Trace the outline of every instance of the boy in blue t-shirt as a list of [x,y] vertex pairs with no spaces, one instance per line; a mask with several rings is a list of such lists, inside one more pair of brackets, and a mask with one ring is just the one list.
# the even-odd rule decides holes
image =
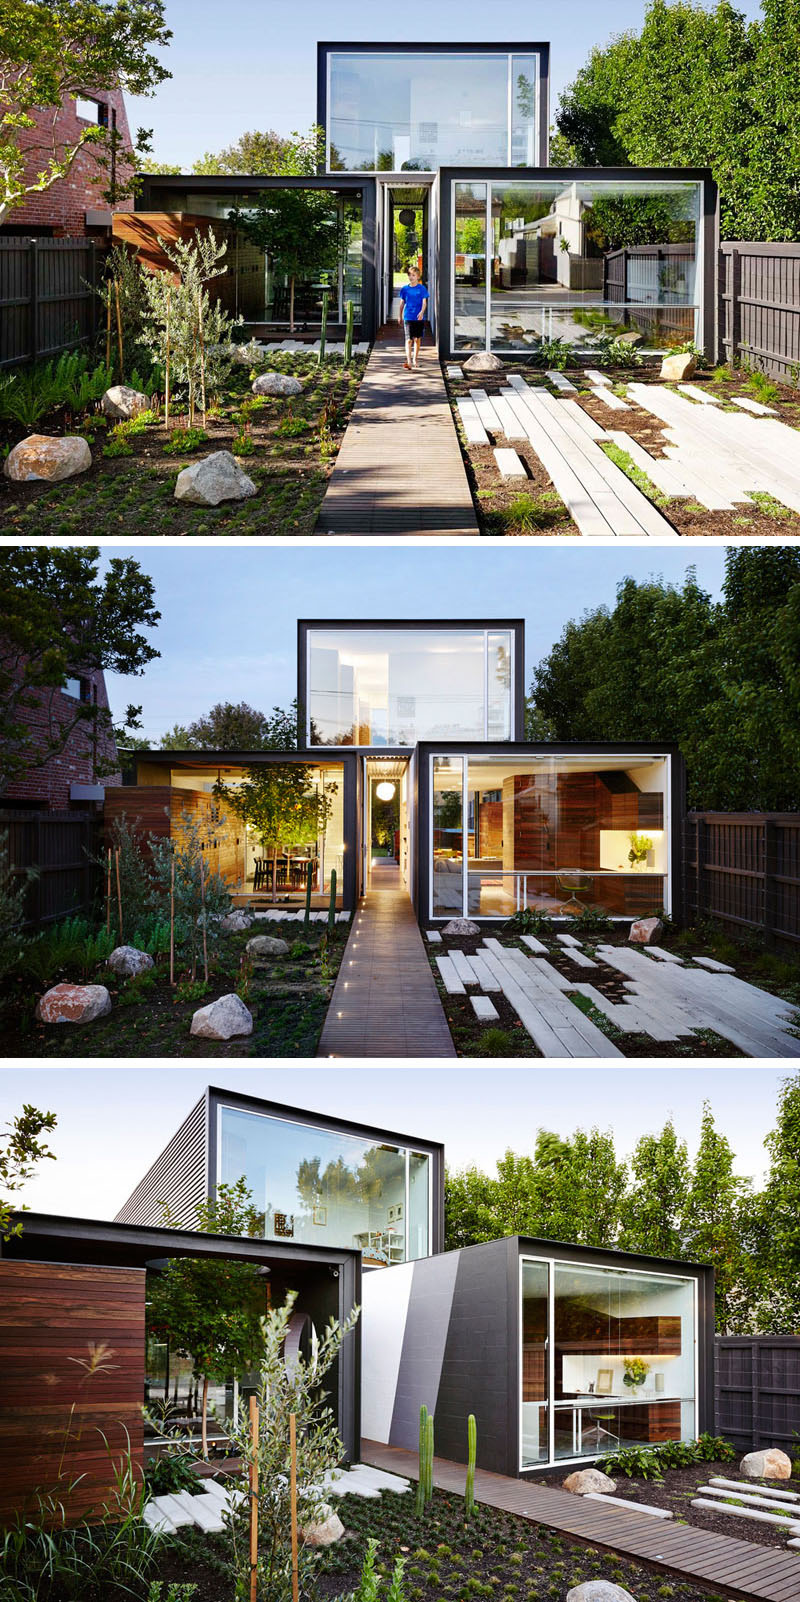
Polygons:
[[423,334],[428,298],[428,290],[421,281],[419,269],[412,265],[408,270],[408,284],[402,287],[399,293],[401,304],[400,322],[405,324],[406,359],[404,364],[405,370],[417,370],[421,339]]

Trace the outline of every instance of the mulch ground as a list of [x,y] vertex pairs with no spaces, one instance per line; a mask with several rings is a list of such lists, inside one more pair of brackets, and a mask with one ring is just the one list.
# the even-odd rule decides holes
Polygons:
[[[526,469],[529,483],[500,481],[492,447],[467,444],[458,426],[459,437],[481,529],[483,534],[528,535],[575,535],[579,532],[529,441],[512,442]],[[653,498],[663,516],[680,535],[725,537],[780,538],[800,536],[800,517],[787,508],[760,507],[754,502],[744,502],[732,512],[710,511],[698,503],[680,498],[665,499],[656,493]],[[655,457],[664,457],[666,425],[639,406],[612,413],[594,398],[581,368],[565,374],[580,392],[576,404],[605,428],[628,433]],[[749,394],[755,399],[761,398],[761,389],[751,387],[749,375],[739,372],[724,376],[719,368],[714,373],[702,371],[694,375],[691,382],[714,394],[741,416],[746,414],[730,402],[731,395]],[[489,372],[463,380],[445,380],[457,423],[456,399],[468,397],[470,388],[482,387],[490,397],[507,387],[507,374]],[[775,384],[768,393],[767,403],[776,409],[779,421],[800,430],[800,397],[795,389]],[[629,382],[659,383],[655,369],[607,369],[612,385],[626,387]],[[523,371],[527,383],[557,393],[540,371],[509,363],[508,371]]]

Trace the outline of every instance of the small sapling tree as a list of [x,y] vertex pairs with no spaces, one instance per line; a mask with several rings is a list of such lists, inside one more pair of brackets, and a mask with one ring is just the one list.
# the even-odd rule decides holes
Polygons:
[[228,786],[220,781],[215,787],[215,794],[223,798],[232,811],[253,827],[272,856],[272,900],[277,900],[277,861],[281,849],[315,844],[323,832],[332,809],[331,797],[337,786],[330,784],[313,785],[311,768],[303,764],[279,763],[249,769],[245,780],[238,786]]

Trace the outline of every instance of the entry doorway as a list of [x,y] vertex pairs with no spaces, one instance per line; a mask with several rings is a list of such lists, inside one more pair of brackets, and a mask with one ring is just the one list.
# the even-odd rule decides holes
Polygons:
[[406,281],[408,265],[416,264],[429,291],[428,319],[434,335],[436,301],[433,203],[432,183],[412,183],[393,177],[379,182],[379,209],[380,321],[384,323],[396,321],[400,312],[399,290]]
[[411,848],[408,782],[408,759],[364,757],[363,762],[362,883],[364,891],[370,888],[375,868],[397,866],[402,887],[409,889]]

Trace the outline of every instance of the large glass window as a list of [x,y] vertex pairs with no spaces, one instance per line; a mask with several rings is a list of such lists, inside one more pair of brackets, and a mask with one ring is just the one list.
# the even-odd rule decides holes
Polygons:
[[[465,758],[432,757],[433,916],[507,917],[525,906],[557,916],[579,915],[583,907],[601,909],[613,917],[637,918],[669,907],[668,760],[662,757],[567,756],[509,757],[500,752]],[[461,819],[467,810],[467,866],[466,905],[455,905],[461,885],[461,844],[455,825],[446,833],[443,818]],[[449,851],[458,849],[457,867],[444,895],[444,870]]]
[[223,1106],[220,1113],[218,1181],[233,1184],[243,1176],[264,1219],[264,1238],[361,1249],[366,1263],[381,1267],[429,1255],[429,1228],[430,1156],[345,1133]]
[[454,348],[483,349],[486,342],[486,210],[487,184],[455,184],[453,305],[454,309]]
[[[542,340],[559,340],[585,350],[603,336],[638,335],[643,347],[663,348],[699,338],[702,187],[698,182],[674,180],[521,179],[479,186],[487,207],[480,218],[480,196],[475,193],[471,220],[465,216],[467,186],[454,184],[455,254],[453,271],[454,349],[533,350]],[[466,227],[478,242],[481,229],[490,236],[478,259],[491,263],[489,338],[477,303],[480,285],[462,247]],[[468,303],[466,275],[472,269],[472,299]]]
[[441,757],[434,760],[433,767],[432,838],[432,909],[434,918],[460,916],[463,910],[463,781],[464,758]]
[[308,637],[308,738],[311,745],[399,746],[411,748],[421,740],[509,738],[512,730],[513,640],[511,632],[458,629],[358,630],[312,630]]
[[537,165],[538,159],[539,59],[537,53],[514,56],[498,51],[463,52],[398,50],[334,52],[328,58],[328,140],[327,159],[328,171],[436,171],[443,166],[480,166]]
[[549,1385],[549,1264],[540,1261],[524,1260],[521,1264],[522,1287],[521,1306],[521,1466],[525,1468],[547,1461],[549,1456],[548,1409]]

